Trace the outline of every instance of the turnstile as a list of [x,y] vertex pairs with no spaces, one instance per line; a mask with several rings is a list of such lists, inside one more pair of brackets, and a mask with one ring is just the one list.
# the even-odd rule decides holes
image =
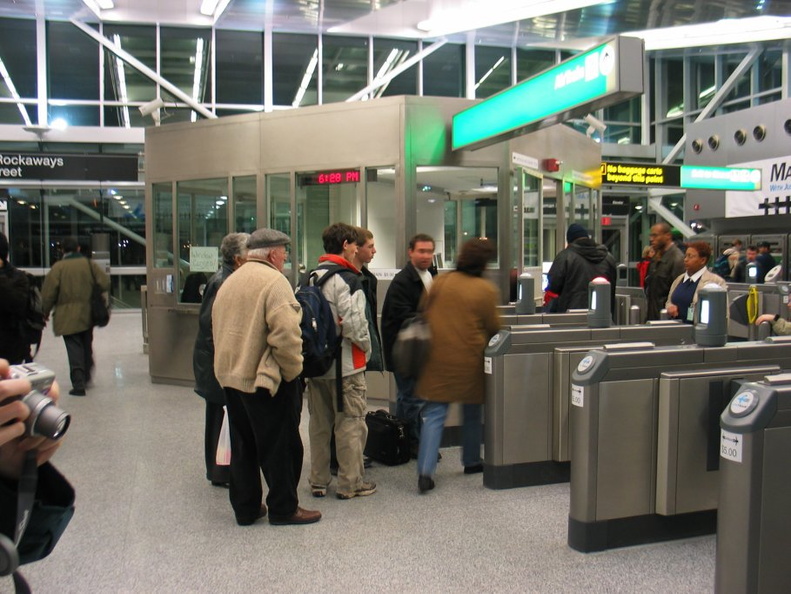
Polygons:
[[568,459],[557,460],[553,456],[556,427],[567,437],[568,407],[556,393],[553,374],[556,345],[579,347],[585,351],[609,343],[649,340],[659,344],[681,344],[692,340],[692,326],[677,322],[665,322],[664,324],[602,328],[551,328],[542,326],[516,331],[502,331],[493,337],[485,352],[486,389],[485,424],[484,485],[494,490],[569,481]]
[[720,454],[722,462],[715,579],[715,590],[718,594],[765,593],[787,592],[791,586],[791,565],[787,556],[791,548],[791,475],[788,470],[791,453],[791,375],[766,377],[764,381],[743,384],[721,416],[721,433]]
[[[737,343],[719,347],[682,346],[678,347],[632,347],[628,345],[614,345],[590,352],[580,363],[573,375],[571,422],[573,431],[571,446],[571,496],[568,541],[572,548],[585,552],[708,533],[714,531],[716,519],[716,479],[707,474],[718,472],[709,462],[712,436],[712,415],[719,414],[724,396],[730,394],[730,383],[735,380],[757,378],[780,369],[791,360],[791,341],[768,341],[764,343]],[[659,437],[660,415],[665,436]]]

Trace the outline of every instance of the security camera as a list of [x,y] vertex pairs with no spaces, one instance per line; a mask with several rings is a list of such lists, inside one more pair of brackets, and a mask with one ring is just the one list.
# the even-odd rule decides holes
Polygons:
[[158,119],[153,114],[165,106],[164,102],[159,96],[153,100],[139,107],[139,110],[143,117],[151,115],[154,119]]
[[607,128],[607,125],[603,122],[595,117],[590,113],[583,118],[586,123],[592,128],[591,135],[593,131],[597,131],[602,135]]

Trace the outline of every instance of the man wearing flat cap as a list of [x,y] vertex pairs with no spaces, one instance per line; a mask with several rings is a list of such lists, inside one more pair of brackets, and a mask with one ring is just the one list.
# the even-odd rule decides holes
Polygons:
[[[302,397],[298,377],[302,370],[300,319],[301,311],[289,282],[282,274],[290,238],[280,231],[264,228],[252,233],[247,244],[247,261],[222,284],[212,308],[213,336],[215,346],[214,367],[216,376],[225,393],[231,440],[230,500],[238,525],[247,526],[269,513],[269,524],[277,525],[314,523],[321,518],[320,512],[306,510],[298,506],[297,486],[302,468],[303,446],[299,432]],[[262,504],[261,470],[269,488],[266,505]]]
[[617,267],[614,259],[605,246],[598,244],[590,238],[587,231],[582,225],[574,223],[570,225],[567,231],[567,247],[557,255],[548,273],[549,281],[547,291],[558,295],[554,312],[564,312],[570,309],[588,309],[588,285],[593,278],[602,277],[611,283],[611,306],[614,312]]

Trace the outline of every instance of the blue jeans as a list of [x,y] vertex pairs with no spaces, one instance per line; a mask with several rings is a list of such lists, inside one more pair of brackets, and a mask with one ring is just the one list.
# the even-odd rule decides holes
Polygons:
[[416,379],[412,378],[405,378],[398,373],[394,373],[397,390],[396,416],[403,420],[407,423],[408,434],[410,446],[413,450],[417,450],[420,435],[421,417],[421,411],[425,403],[425,401],[415,396]]
[[[418,460],[418,475],[434,477],[436,469],[438,454],[448,410],[450,403],[426,401],[421,412],[422,422]],[[480,452],[482,433],[482,406],[478,404],[463,404],[462,444],[462,463],[464,467],[472,466],[482,463]]]

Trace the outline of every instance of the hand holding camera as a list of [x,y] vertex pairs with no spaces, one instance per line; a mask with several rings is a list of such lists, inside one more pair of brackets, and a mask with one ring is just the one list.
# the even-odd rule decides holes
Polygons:
[[38,465],[42,464],[50,459],[60,445],[60,439],[66,431],[70,420],[69,415],[56,406],[59,390],[52,372],[36,364],[29,364],[10,367],[6,360],[0,360],[0,476],[11,479],[19,479],[26,452],[35,450]]

